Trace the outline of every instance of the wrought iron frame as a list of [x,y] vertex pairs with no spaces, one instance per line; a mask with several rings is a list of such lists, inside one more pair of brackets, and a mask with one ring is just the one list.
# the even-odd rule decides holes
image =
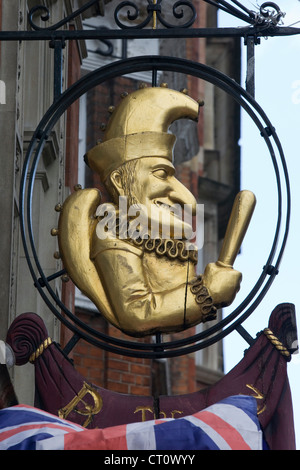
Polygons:
[[[90,0],[73,14],[54,25],[43,28],[35,24],[33,19],[35,14],[42,13],[41,19],[45,22],[49,20],[49,10],[43,6],[34,7],[27,16],[33,31],[0,31],[0,41],[29,41],[50,40],[49,45],[54,49],[55,69],[54,80],[54,102],[43,117],[33,135],[27,151],[23,167],[20,188],[20,220],[22,240],[28,265],[35,285],[44,301],[57,318],[71,330],[74,334],[64,351],[67,355],[81,338],[102,349],[127,356],[150,358],[172,357],[187,354],[204,348],[220,340],[236,329],[250,345],[254,340],[241,325],[254,311],[268,291],[279,270],[279,266],[285,250],[289,229],[291,198],[288,173],[284,153],[274,127],[254,97],[254,52],[261,36],[284,36],[300,33],[300,28],[283,27],[279,26],[284,15],[275,2],[264,2],[257,12],[249,10],[236,0],[231,0],[232,5],[226,0],[202,0],[246,22],[250,25],[242,28],[189,28],[195,21],[196,13],[192,3],[186,0],[178,1],[173,5],[173,16],[177,19],[185,19],[180,27],[166,22],[162,14],[163,0],[148,0],[147,17],[138,25],[123,24],[119,17],[120,11],[128,7],[127,18],[128,22],[137,20],[139,13],[137,6],[131,1],[122,1],[115,11],[115,20],[120,29],[108,30],[86,30],[80,31],[60,29],[89,8],[97,4],[99,0]],[[278,212],[277,223],[271,249],[260,276],[252,290],[237,308],[214,326],[191,337],[169,342],[162,342],[160,334],[156,336],[156,342],[151,344],[122,340],[108,336],[92,329],[66,308],[50,285],[52,280],[64,274],[64,269],[49,277],[45,276],[37,255],[32,227],[32,197],[37,167],[44,145],[54,125],[70,105],[90,89],[108,79],[138,71],[152,71],[152,85],[157,86],[157,74],[158,70],[175,72],[197,77],[210,82],[232,96],[251,118],[265,142],[270,154],[276,178],[278,201]],[[205,65],[173,57],[151,56],[120,60],[88,74],[63,92],[61,87],[62,67],[62,53],[66,41],[82,39],[93,39],[182,38],[218,37],[242,37],[247,48],[248,69],[245,89],[230,78],[218,71]],[[186,8],[190,13],[190,18],[186,21],[184,10],[179,10],[180,6]],[[283,221],[283,192],[286,198],[285,218]],[[278,245],[283,225],[283,236],[279,250]],[[152,21],[152,29],[143,29]],[[156,28],[159,21],[165,28]]]

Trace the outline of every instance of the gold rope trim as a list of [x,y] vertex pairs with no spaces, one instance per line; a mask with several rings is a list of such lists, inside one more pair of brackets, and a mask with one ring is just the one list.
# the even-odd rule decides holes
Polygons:
[[203,285],[203,281],[202,276],[198,276],[197,279],[191,282],[190,291],[195,295],[195,299],[196,303],[200,305],[203,316],[202,322],[214,320],[216,319],[217,312],[217,308],[213,304],[213,300],[209,293],[207,288]]
[[[114,237],[120,238],[123,240],[138,247],[147,252],[154,252],[158,257],[165,256],[172,260],[177,259],[181,261],[190,261],[196,265],[198,261],[198,251],[196,246],[191,243],[187,243],[183,240],[170,238],[166,239],[159,238],[149,238],[142,235],[138,238],[132,238],[128,236],[129,222],[126,217],[120,215],[119,211],[116,210],[117,217],[113,212],[105,211],[104,215],[96,216],[99,223],[106,217],[107,237],[110,231]],[[143,230],[140,229],[141,235]]]
[[269,328],[265,328],[263,331],[263,332],[267,337],[270,341],[280,353],[284,356],[288,358],[290,358],[291,355],[287,348],[283,345]]
[[143,249],[148,252],[153,252],[160,257],[166,255],[169,259],[173,260],[177,258],[181,261],[186,261],[190,260],[192,263],[196,264],[198,260],[198,253],[194,245],[191,245],[188,249],[183,240],[169,239],[164,239],[160,238],[152,239],[151,238],[145,239],[139,238],[137,239],[128,239],[126,240]]
[[52,341],[50,337],[49,337],[44,340],[44,341],[30,357],[29,360],[30,363],[33,363],[44,351],[50,344],[51,346]]

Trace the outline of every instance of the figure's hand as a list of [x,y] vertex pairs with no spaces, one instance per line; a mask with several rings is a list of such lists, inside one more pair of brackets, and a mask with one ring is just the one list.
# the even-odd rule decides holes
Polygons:
[[213,304],[218,308],[227,306],[231,304],[240,288],[240,284],[242,279],[242,274],[231,267],[219,262],[211,263],[206,266],[203,276],[203,283],[207,288],[213,300]]

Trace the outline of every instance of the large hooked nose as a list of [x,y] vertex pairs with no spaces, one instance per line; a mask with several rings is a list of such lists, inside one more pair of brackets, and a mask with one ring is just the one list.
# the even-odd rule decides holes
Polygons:
[[170,199],[175,203],[180,204],[182,208],[184,208],[184,204],[189,205],[190,210],[192,215],[196,215],[196,210],[197,202],[195,198],[191,192],[177,179],[174,177],[172,180],[172,188],[169,194]]

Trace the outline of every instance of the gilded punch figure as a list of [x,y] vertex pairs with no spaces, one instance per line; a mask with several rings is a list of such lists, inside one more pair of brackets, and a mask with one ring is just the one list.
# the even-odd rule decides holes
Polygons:
[[[89,297],[108,321],[127,334],[138,337],[160,332],[175,332],[216,318],[217,309],[231,304],[240,287],[241,273],[233,269],[231,264],[224,260],[208,264],[203,275],[196,276],[197,249],[188,242],[191,225],[177,214],[175,209],[189,207],[191,214],[195,214],[197,204],[193,195],[175,178],[175,169],[172,162],[175,136],[168,131],[171,123],[180,118],[198,120],[199,104],[187,95],[167,88],[143,88],[125,97],[113,112],[106,130],[104,140],[88,152],[85,157],[86,164],[100,176],[112,198],[112,204],[101,204],[101,195],[97,189],[78,190],[65,201],[60,217],[58,231],[60,252],[65,268],[73,281],[83,293]],[[169,226],[169,237],[164,236],[164,223],[167,219]],[[156,231],[151,231],[155,225]]]

